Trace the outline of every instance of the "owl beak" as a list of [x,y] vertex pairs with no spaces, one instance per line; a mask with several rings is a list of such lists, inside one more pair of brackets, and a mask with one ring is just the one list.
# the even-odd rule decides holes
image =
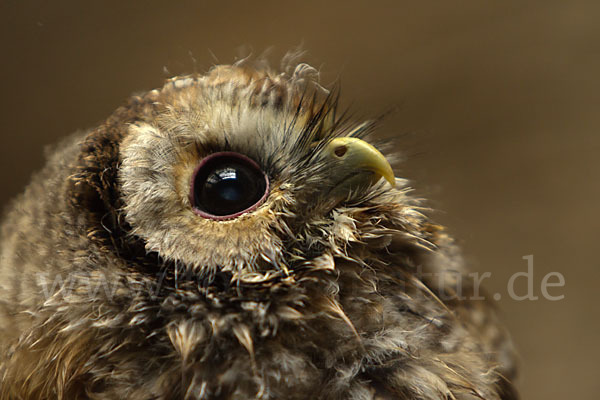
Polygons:
[[385,157],[374,147],[370,144],[360,139],[351,137],[339,137],[330,141],[327,146],[323,149],[326,157],[334,161],[333,165],[335,170],[332,170],[332,180],[337,182],[336,187],[336,191],[349,191],[374,184],[379,181],[382,177],[393,187],[395,186],[395,177],[391,166]]

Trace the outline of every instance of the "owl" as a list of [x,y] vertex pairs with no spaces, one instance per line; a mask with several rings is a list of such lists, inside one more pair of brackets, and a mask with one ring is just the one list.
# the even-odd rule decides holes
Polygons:
[[475,284],[469,280],[458,250],[445,230],[431,220],[422,201],[412,196],[405,180],[396,178],[387,158],[368,141],[378,121],[355,122],[337,109],[339,89],[320,86],[317,71],[306,64],[289,63],[278,70],[258,61],[245,61],[212,67],[207,73],[171,78],[162,88],[132,97],[98,127],[67,139],[49,152],[48,162],[10,207],[1,228],[0,267],[0,393],[2,399],[465,399],[515,399],[511,382],[515,369],[513,346],[490,303],[480,299]]

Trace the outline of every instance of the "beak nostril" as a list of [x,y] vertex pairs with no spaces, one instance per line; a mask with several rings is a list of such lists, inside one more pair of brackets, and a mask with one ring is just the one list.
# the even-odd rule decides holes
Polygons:
[[336,147],[334,150],[335,155],[339,157],[341,157],[345,155],[347,151],[347,146],[343,145]]

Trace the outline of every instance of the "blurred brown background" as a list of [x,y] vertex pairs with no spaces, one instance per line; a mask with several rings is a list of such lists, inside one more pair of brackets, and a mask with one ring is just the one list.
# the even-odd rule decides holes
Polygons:
[[[462,245],[472,269],[493,273],[484,283],[489,291],[503,296],[498,303],[518,345],[522,358],[519,385],[524,399],[593,399],[599,396],[600,322],[595,291],[600,277],[600,262],[597,254],[600,226],[598,211],[600,171],[597,160],[600,149],[600,2],[571,0],[511,1],[382,1],[298,2],[104,1],[100,2],[2,0],[0,7],[1,80],[0,203],[4,205],[27,184],[30,174],[43,166],[43,147],[74,131],[96,125],[133,92],[158,87],[168,75],[206,71],[214,62],[230,63],[244,44],[259,53],[273,45],[272,60],[277,60],[288,50],[303,42],[308,61],[320,68],[325,84],[342,77],[342,97],[358,114],[368,116],[397,106],[399,111],[388,119],[380,135],[398,137],[398,147],[407,157],[396,173],[411,179],[419,194],[430,198],[439,220],[448,225]],[[506,284],[513,273],[528,270],[524,256],[534,255],[534,288],[538,301],[510,300]],[[566,286],[550,288],[550,295],[565,295],[563,300],[551,301],[541,298],[540,285],[545,274],[554,270],[564,274]],[[524,294],[527,284],[521,278],[516,293]]]

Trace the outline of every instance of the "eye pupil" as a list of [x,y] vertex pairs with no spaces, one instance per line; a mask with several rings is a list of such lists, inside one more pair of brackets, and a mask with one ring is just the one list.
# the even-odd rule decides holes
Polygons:
[[241,191],[238,185],[238,182],[231,182],[225,181],[221,185],[222,187],[217,189],[217,193],[221,195],[224,201],[232,202],[239,201],[241,197]]
[[[211,207],[216,215],[227,215],[231,209],[240,208],[244,209],[252,205],[255,201],[256,193],[259,189],[260,177],[256,179],[248,173],[245,165],[230,162],[225,165],[218,167],[211,172],[200,190],[200,202],[205,205],[211,205]],[[223,210],[217,213],[213,210]]]
[[268,181],[265,175],[254,161],[240,154],[231,152],[225,152],[214,154],[205,158],[197,168],[193,178],[191,196],[195,212],[206,218],[219,219],[233,218],[241,214],[252,210],[262,203],[268,191]]

